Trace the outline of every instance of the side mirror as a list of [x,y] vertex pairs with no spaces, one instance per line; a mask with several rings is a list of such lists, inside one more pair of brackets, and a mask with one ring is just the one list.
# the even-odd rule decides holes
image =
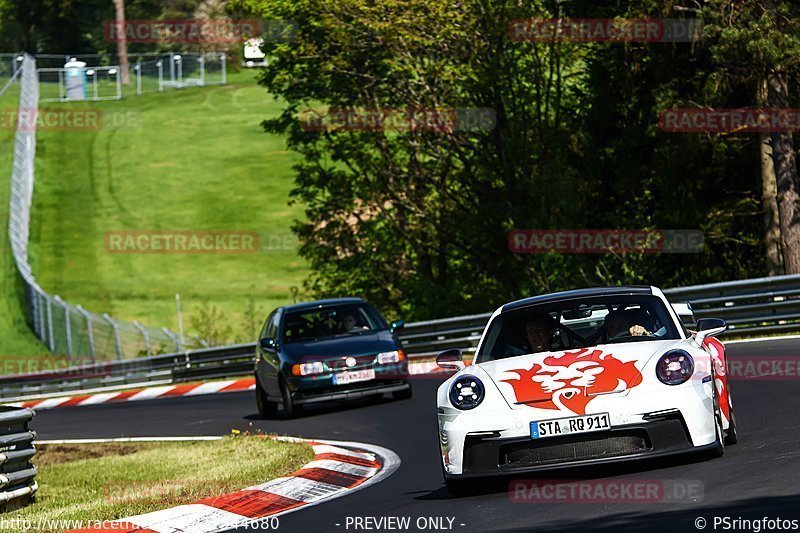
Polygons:
[[712,337],[723,333],[727,328],[727,324],[725,320],[717,318],[705,318],[697,320],[697,332],[694,338],[698,344],[702,344],[707,337]]
[[402,320],[395,320],[390,323],[390,330],[394,332],[394,331],[402,329],[405,327],[405,322]]
[[453,369],[460,370],[463,366],[463,355],[461,350],[457,348],[452,348],[442,352],[436,356],[436,362],[439,367],[446,369]]
[[268,337],[260,339],[259,343],[262,350],[265,351],[275,352],[277,350],[277,346],[274,338]]

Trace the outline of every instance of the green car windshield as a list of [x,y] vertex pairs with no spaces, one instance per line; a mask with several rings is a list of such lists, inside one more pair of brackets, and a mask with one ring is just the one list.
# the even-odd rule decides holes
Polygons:
[[332,337],[356,335],[382,330],[388,327],[386,323],[377,311],[367,304],[349,304],[288,312],[284,319],[283,336],[283,342],[287,343],[308,341]]

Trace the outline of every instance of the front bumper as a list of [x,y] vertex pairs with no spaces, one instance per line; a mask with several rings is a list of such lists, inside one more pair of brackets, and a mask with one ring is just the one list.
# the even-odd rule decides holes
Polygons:
[[642,459],[662,457],[677,454],[701,451],[715,447],[716,443],[702,446],[693,446],[690,435],[680,413],[663,419],[614,427],[608,431],[561,437],[534,439],[527,437],[502,438],[494,435],[467,435],[464,444],[462,473],[456,475],[445,473],[445,477],[459,479],[477,477],[510,475]]
[[296,391],[293,395],[293,399],[296,404],[305,404],[328,401],[343,400],[352,400],[369,396],[392,392],[402,391],[410,388],[411,385],[406,381],[402,380],[388,380],[376,381],[378,380],[347,385],[335,386]]

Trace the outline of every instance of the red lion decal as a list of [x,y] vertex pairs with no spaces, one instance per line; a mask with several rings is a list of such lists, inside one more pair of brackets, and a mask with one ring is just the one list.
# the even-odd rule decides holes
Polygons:
[[[542,365],[535,363],[529,370],[517,369],[507,371],[518,375],[519,379],[501,380],[510,384],[519,403],[533,404],[538,408],[559,410],[563,407],[577,414],[585,414],[587,404],[598,394],[633,388],[642,382],[642,375],[632,362],[623,363],[612,355],[598,350],[582,349],[572,352],[566,352],[561,356],[549,356],[544,359]],[[620,382],[625,384],[625,388],[620,388]]]

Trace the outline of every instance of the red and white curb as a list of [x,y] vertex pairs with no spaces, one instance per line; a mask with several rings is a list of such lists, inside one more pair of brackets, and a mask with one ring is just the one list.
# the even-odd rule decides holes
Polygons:
[[171,385],[131,389],[120,391],[89,394],[87,393],[64,397],[40,399],[11,403],[6,405],[32,408],[36,410],[50,409],[57,407],[78,406],[146,400],[161,398],[169,398],[252,390],[256,387],[254,378],[235,380],[217,381],[202,383]]
[[[173,533],[184,532],[208,533],[228,530],[247,525],[253,527],[261,520],[270,519],[337,498],[379,482],[393,473],[400,466],[400,459],[394,452],[382,447],[354,442],[308,440],[289,437],[277,437],[281,440],[309,443],[316,454],[315,459],[292,474],[229,494],[207,498],[188,504],[107,522],[100,528],[72,529],[72,533],[106,531]],[[86,442],[90,440],[72,440],[68,441],[40,441],[39,444],[72,443]],[[125,439],[93,439],[92,442],[113,442]]]
[[[244,391],[255,389],[255,381],[253,377],[244,379],[198,383],[159,386],[130,389],[119,391],[96,393],[82,392],[72,396],[44,398],[13,402],[5,405],[31,408],[37,410],[42,410],[60,407],[68,407],[158,399]],[[445,373],[450,372],[441,368],[433,361],[409,364],[409,375],[425,375]]]

